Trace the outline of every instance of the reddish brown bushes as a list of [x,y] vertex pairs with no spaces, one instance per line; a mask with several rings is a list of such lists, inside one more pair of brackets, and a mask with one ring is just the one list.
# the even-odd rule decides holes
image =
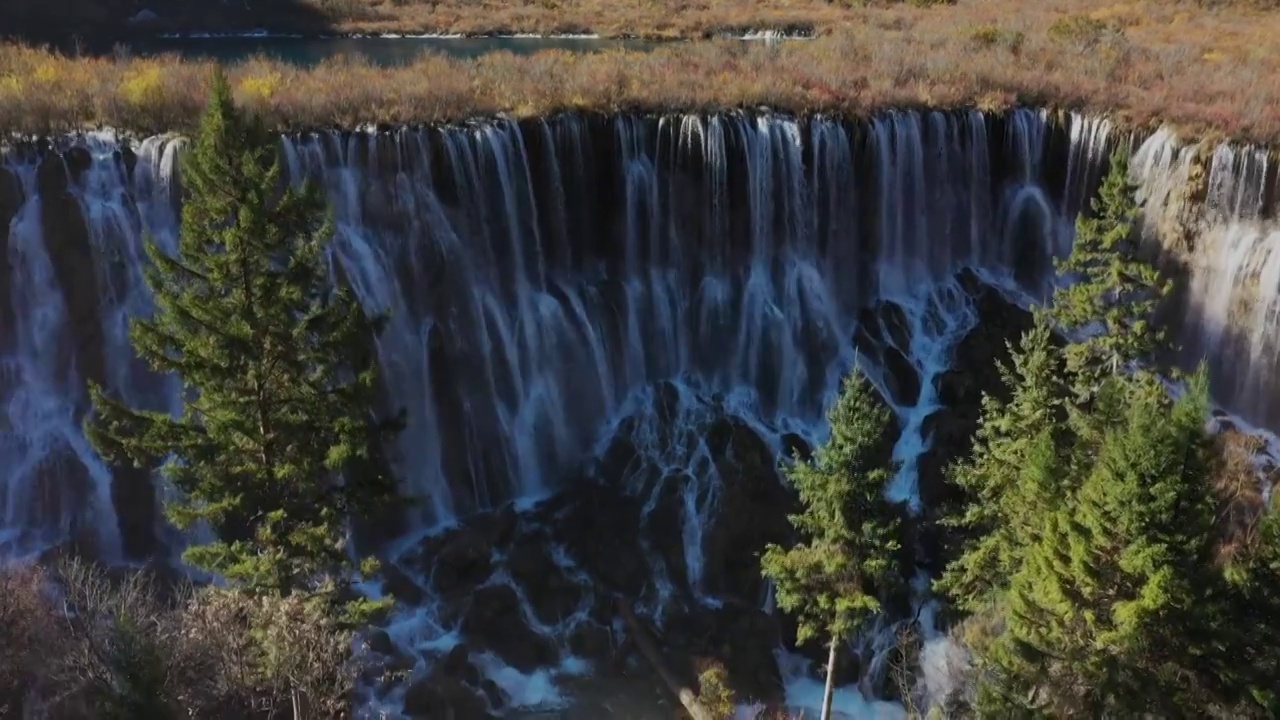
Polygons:
[[54,676],[52,659],[60,655],[64,646],[61,619],[55,611],[53,598],[48,591],[47,575],[40,568],[30,565],[19,565],[0,572],[0,649],[0,717],[22,717],[24,708],[55,692],[49,681]]
[[288,716],[295,697],[305,698],[309,717],[340,717],[348,709],[359,666],[352,652],[352,636],[318,607],[298,597],[254,599],[237,592],[212,588],[163,592],[145,572],[114,578],[91,566],[71,560],[52,572],[30,565],[0,569],[0,717],[111,718],[268,718]]
[[[819,39],[773,45],[727,41],[664,44],[651,52],[545,53],[526,58],[498,52],[472,61],[427,54],[405,68],[378,68],[356,59],[336,59],[307,70],[258,58],[230,70],[238,98],[282,128],[379,122],[392,124],[446,121],[494,113],[541,114],[570,109],[702,110],[768,105],[784,111],[862,113],[889,106],[971,106],[997,108],[1017,103],[1104,112],[1131,126],[1167,121],[1194,131],[1211,129],[1230,136],[1268,141],[1280,138],[1280,54],[1268,51],[1280,28],[1280,15],[1242,10],[1206,12],[1184,4],[1062,0],[1020,5],[1015,13],[1001,0],[964,0],[954,5],[924,8],[903,4],[819,11],[802,2],[793,6],[832,20]],[[111,125],[139,131],[182,130],[197,117],[210,69],[205,63],[168,58],[154,60],[68,59],[38,50],[0,48],[0,129],[46,132],[86,125]],[[637,0],[613,6],[611,18],[621,23],[634,12],[656,19],[671,9],[669,0]],[[464,30],[487,15],[461,13],[460,0],[435,3],[433,13],[459,12],[449,30]],[[568,17],[536,5],[520,5],[525,30],[538,29],[539,18]],[[690,5],[689,13],[713,12],[712,8]],[[781,12],[766,2],[758,12]],[[674,23],[693,22],[667,12]],[[568,9],[586,5],[559,0]]]
[[1258,458],[1265,448],[1263,440],[1258,436],[1230,429],[1218,435],[1215,442],[1218,460],[1212,480],[1215,493],[1219,503],[1219,525],[1221,536],[1219,547],[1219,560],[1226,565],[1240,554],[1250,552],[1259,540],[1259,525],[1267,509],[1264,488],[1280,480],[1280,471],[1273,467],[1258,465]]

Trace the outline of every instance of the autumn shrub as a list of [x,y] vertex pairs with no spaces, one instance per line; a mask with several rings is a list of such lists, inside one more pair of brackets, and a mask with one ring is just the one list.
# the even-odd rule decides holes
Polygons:
[[[282,130],[381,123],[391,125],[458,121],[501,113],[531,117],[568,110],[668,112],[706,112],[767,106],[786,112],[861,115],[888,107],[972,107],[996,112],[1018,104],[1107,113],[1119,127],[1141,128],[1165,121],[1191,134],[1208,130],[1239,139],[1271,141],[1280,137],[1280,54],[1259,51],[1280,28],[1280,15],[1199,11],[1191,4],[1161,3],[1134,8],[1102,4],[1100,0],[1066,0],[1053,6],[1029,5],[1012,17],[994,0],[976,0],[951,6],[917,8],[906,2],[883,2],[840,10],[824,1],[821,5],[844,20],[824,28],[814,40],[775,44],[720,40],[656,45],[647,51],[493,53],[472,59],[427,52],[401,67],[380,67],[360,57],[334,57],[308,69],[258,56],[227,69],[237,100]],[[212,63],[175,57],[137,59],[124,53],[102,58],[70,58],[39,49],[0,45],[0,132],[49,133],[106,125],[143,133],[189,130],[204,104]],[[405,7],[436,14],[448,29],[466,32],[479,20],[450,1]],[[670,19],[672,33],[747,6],[734,1]],[[610,9],[593,1],[565,6],[627,24],[633,7]],[[792,17],[773,5],[763,26],[776,27]],[[665,5],[660,2],[645,10],[644,22],[657,22]],[[525,20],[538,28],[543,16],[533,10]]]
[[317,603],[298,595],[285,598],[253,597],[233,590],[211,587],[196,589],[181,583],[165,588],[146,572],[112,573],[83,561],[67,560],[51,570],[27,564],[0,569],[0,699],[0,717],[57,718],[67,720],[166,720],[184,717],[240,719],[287,717],[298,702],[307,718],[341,717],[349,708],[364,653],[353,653],[354,635]]
[[729,686],[729,675],[723,664],[716,660],[707,658],[695,663],[698,674],[698,701],[717,720],[730,720],[736,716],[737,700],[734,692]]
[[986,49],[1001,47],[1015,54],[1020,51],[1025,41],[1025,34],[1020,31],[1006,29],[993,24],[985,24],[968,28],[968,36],[972,45],[977,48]]
[[1212,481],[1219,508],[1219,560],[1225,564],[1253,549],[1259,540],[1258,528],[1267,509],[1265,490],[1276,480],[1277,472],[1274,468],[1266,469],[1258,465],[1258,458],[1265,450],[1265,442],[1258,436],[1232,429],[1223,432],[1215,437],[1216,460]]
[[54,660],[60,655],[63,645],[62,620],[55,611],[48,574],[38,566],[25,564],[0,568],[0,717],[25,717],[42,698],[51,695],[56,689],[49,685],[54,676]]
[[1050,26],[1047,32],[1050,38],[1061,43],[1073,46],[1081,51],[1090,49],[1101,43],[1108,33],[1119,32],[1119,30],[1089,15],[1081,14],[1071,14],[1059,18]]
[[158,720],[180,717],[179,687],[201,674],[188,663],[199,658],[184,655],[176,616],[163,603],[153,579],[146,571],[115,579],[88,563],[70,559],[57,568],[57,580],[65,601],[67,652],[59,661],[61,683],[74,691],[70,696],[79,702],[79,708],[91,708],[103,720],[130,720],[143,717]]

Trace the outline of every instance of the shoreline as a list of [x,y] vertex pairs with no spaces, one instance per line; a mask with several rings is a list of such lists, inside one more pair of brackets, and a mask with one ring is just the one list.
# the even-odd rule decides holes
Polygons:
[[353,32],[337,33],[312,33],[274,32],[264,29],[224,32],[211,31],[169,32],[152,35],[137,35],[134,40],[235,40],[264,39],[268,40],[291,39],[314,40],[353,39],[391,40],[404,39],[431,39],[436,40],[477,39],[592,40],[637,40],[657,43],[670,42],[688,42],[705,40],[782,41],[813,40],[815,36],[807,32],[763,28],[746,30],[739,33],[727,32],[699,37],[675,37],[638,34],[603,35],[594,33],[529,33],[498,31],[459,33],[437,32],[403,33],[388,32],[376,33]]

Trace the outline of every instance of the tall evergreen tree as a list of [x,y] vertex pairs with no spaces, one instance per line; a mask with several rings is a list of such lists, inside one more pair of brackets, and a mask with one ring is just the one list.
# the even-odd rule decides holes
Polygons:
[[[951,524],[969,535],[962,556],[950,565],[936,586],[963,608],[978,615],[969,634],[978,677],[977,708],[981,717],[1194,716],[1253,717],[1276,713],[1275,677],[1280,657],[1280,622],[1240,621],[1244,617],[1280,617],[1274,597],[1280,595],[1280,553],[1261,543],[1225,568],[1216,549],[1222,538],[1213,478],[1219,463],[1205,426],[1209,389],[1204,369],[1190,378],[1186,393],[1175,401],[1155,373],[1130,365],[1152,361],[1164,342],[1150,318],[1168,286],[1139,256],[1133,223],[1137,213],[1124,157],[1116,155],[1091,217],[1081,221],[1073,255],[1060,266],[1077,284],[1059,290],[1052,307],[1037,312],[1037,326],[1024,339],[1004,377],[1013,394],[1008,404],[987,398],[973,456],[953,468],[952,479],[969,493],[971,506]],[[1049,342],[1049,328],[1057,326],[1069,336],[1063,348]],[[1268,515],[1258,532],[1280,534],[1280,523]]]
[[789,518],[801,541],[788,550],[774,544],[767,547],[762,559],[762,573],[774,582],[777,606],[797,618],[799,641],[822,637],[828,642],[829,654],[822,720],[829,718],[837,649],[881,610],[880,598],[902,581],[897,562],[899,527],[898,512],[883,494],[892,471],[876,458],[892,415],[877,399],[869,382],[856,370],[844,380],[840,396],[828,414],[830,437],[807,462],[799,459],[785,473],[802,502],[802,511]]
[[158,371],[178,374],[188,391],[179,417],[127,407],[98,387],[91,388],[96,413],[87,423],[88,436],[104,457],[148,467],[159,465],[183,496],[167,508],[170,518],[183,529],[204,521],[219,539],[188,549],[187,560],[254,591],[285,594],[297,588],[313,592],[335,589],[330,581],[350,571],[346,520],[392,497],[396,487],[375,457],[385,437],[399,429],[400,421],[374,416],[380,383],[374,345],[384,319],[367,317],[350,291],[331,282],[325,248],[332,234],[322,193],[313,185],[299,190],[283,184],[274,134],[235,107],[227,83],[219,71],[196,138],[181,168],[185,194],[178,255],[170,256],[151,243],[147,278],[155,300],[154,316],[133,321],[130,334],[139,355]]
[[1113,375],[1132,361],[1150,359],[1164,345],[1163,333],[1151,322],[1157,305],[1169,290],[1169,283],[1141,256],[1136,185],[1130,181],[1128,156],[1118,150],[1111,156],[1109,169],[1098,194],[1091,204],[1092,212],[1078,218],[1072,253],[1057,266],[1071,283],[1058,288],[1047,313],[1074,341],[1067,349],[1068,365],[1078,381],[1078,393],[1086,399],[1093,394],[1105,375]]
[[935,588],[950,595],[964,610],[977,611],[989,604],[1021,561],[1023,550],[1042,529],[1040,516],[1055,508],[1070,488],[1059,486],[1066,475],[1055,472],[1062,459],[1058,447],[1063,440],[1062,363],[1048,324],[1041,317],[1011,353],[1010,365],[998,368],[1004,381],[1014,391],[1007,404],[991,394],[983,398],[982,419],[971,456],[955,464],[949,478],[973,500],[959,517],[946,519],[945,524],[972,539],[964,554],[947,568]]
[[1028,549],[1026,559],[1010,580],[1005,630],[984,659],[993,667],[979,709],[996,715],[1010,711],[1047,713],[1054,716],[1157,713],[1176,714],[1189,707],[1206,707],[1205,685],[1193,679],[1205,669],[1200,660],[1213,642],[1213,551],[1215,507],[1207,479],[1212,447],[1203,423],[1208,408],[1206,375],[1201,371],[1184,397],[1173,403],[1155,378],[1138,379],[1132,389],[1115,388],[1129,399],[1123,422],[1110,430],[1078,492],[1064,507],[1041,517],[1046,529]]

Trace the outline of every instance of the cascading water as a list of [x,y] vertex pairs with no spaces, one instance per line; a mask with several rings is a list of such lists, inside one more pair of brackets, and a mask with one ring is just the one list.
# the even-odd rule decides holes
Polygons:
[[119,556],[119,540],[110,490],[111,474],[95,456],[77,427],[77,399],[81,393],[66,331],[68,313],[44,239],[41,199],[37,191],[35,167],[26,165],[15,170],[25,202],[10,222],[7,255],[13,325],[7,335],[0,396],[6,410],[0,430],[0,466],[4,467],[5,480],[0,498],[0,547],[8,554],[26,554],[88,532],[96,551],[111,559]]
[[[715,459],[708,429],[727,413],[764,440],[773,455],[824,436],[822,413],[850,365],[861,365],[900,419],[895,455],[903,467],[885,492],[917,514],[925,512],[918,461],[935,440],[928,419],[942,406],[938,388],[958,342],[980,321],[970,289],[956,274],[968,267],[990,283],[1042,297],[1052,281],[1052,259],[1069,250],[1072,224],[1101,177],[1115,134],[1105,120],[1072,116],[1059,126],[1042,113],[1020,110],[1005,114],[891,112],[864,121],[737,114],[612,118],[572,115],[518,122],[504,119],[443,128],[289,135],[280,144],[288,176],[323,183],[337,224],[333,270],[351,283],[368,310],[390,310],[391,323],[379,346],[390,401],[406,406],[409,425],[392,454],[406,494],[419,499],[405,523],[410,534],[454,524],[475,512],[559,492],[573,474],[603,458],[623,424],[639,452],[619,488],[639,500],[648,525],[667,492],[678,496],[681,553],[665,553],[642,536],[650,580],[641,605],[659,626],[681,596],[708,607],[725,601],[725,585],[707,555],[730,478]],[[86,378],[101,382],[132,402],[174,409],[177,387],[142,370],[128,350],[125,318],[150,308],[141,273],[145,234],[172,252],[177,236],[177,138],[148,138],[133,151],[114,139],[92,135],[64,153],[10,152],[4,170],[18,190],[14,201],[0,182],[0,219],[10,270],[0,269],[0,317],[14,320],[0,331],[0,403],[0,546],[6,554],[40,551],[92,530],[98,553],[118,558],[122,539],[138,535],[137,498],[94,457],[79,431]],[[1265,155],[1223,147],[1214,154],[1206,188],[1231,253],[1196,251],[1223,261],[1193,270],[1193,295],[1202,301],[1184,336],[1255,330],[1219,371],[1268,362],[1280,264],[1260,248],[1276,175]],[[1134,169],[1152,206],[1167,208],[1196,163],[1160,132],[1139,148]],[[419,656],[443,653],[461,641],[462,627],[430,598],[397,620],[393,640]],[[578,615],[554,622],[529,616],[533,634],[564,634],[584,622]],[[1257,277],[1248,323],[1237,323],[1241,273]],[[513,669],[487,654],[480,664],[514,697]],[[531,602],[507,576],[493,575],[486,589],[509,583],[526,615]],[[948,652],[926,628],[926,654],[936,660]],[[914,602],[925,617],[933,608],[922,586]],[[554,655],[569,668],[574,654],[562,646]],[[868,641],[867,653],[883,656],[883,643]],[[1241,400],[1257,387],[1230,388]],[[559,571],[576,567],[566,554]]]
[[1280,191],[1276,162],[1270,149],[1261,147],[1181,143],[1173,132],[1161,131],[1145,141],[1135,153],[1135,171],[1143,185],[1151,209],[1146,217],[1154,235],[1176,238],[1164,248],[1187,276],[1184,313],[1178,333],[1182,363],[1189,366],[1206,359],[1209,363],[1215,396],[1223,405],[1253,423],[1274,429],[1280,421],[1274,398],[1280,335],[1276,330],[1280,312],[1280,224],[1277,220],[1277,201]]

